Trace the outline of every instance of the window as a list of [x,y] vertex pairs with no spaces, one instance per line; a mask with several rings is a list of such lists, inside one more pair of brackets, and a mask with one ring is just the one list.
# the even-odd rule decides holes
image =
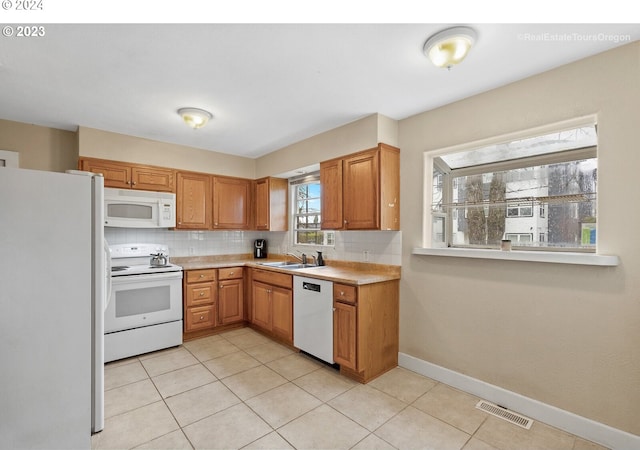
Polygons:
[[292,213],[293,221],[293,241],[294,245],[314,245],[333,246],[335,243],[335,232],[331,231],[321,230],[321,190],[318,173],[301,179],[294,179],[290,181],[291,189],[293,193],[293,199],[292,204],[294,209]]
[[512,245],[517,245],[525,243],[529,243],[532,242],[533,238],[532,234],[526,233],[505,233],[505,238],[512,241]]
[[533,217],[533,205],[507,204],[507,217]]
[[433,174],[431,212],[432,216],[431,227],[432,246],[499,248],[502,239],[511,239],[513,247],[544,249],[563,249],[595,251],[597,228],[596,196],[597,192],[597,137],[595,124],[591,123],[568,129],[563,129],[534,136],[440,155],[433,158]]

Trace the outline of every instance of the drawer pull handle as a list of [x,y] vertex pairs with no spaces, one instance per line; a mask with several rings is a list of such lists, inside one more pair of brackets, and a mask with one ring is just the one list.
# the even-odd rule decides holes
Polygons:
[[200,316],[200,320],[204,320],[204,316]]
[[345,292],[344,291],[340,291],[340,295],[343,296],[345,295]]
[[232,271],[228,274],[231,276],[235,273]]
[[200,278],[204,278],[206,276],[204,274],[200,274]]
[[200,296],[204,296],[204,292],[200,292]]

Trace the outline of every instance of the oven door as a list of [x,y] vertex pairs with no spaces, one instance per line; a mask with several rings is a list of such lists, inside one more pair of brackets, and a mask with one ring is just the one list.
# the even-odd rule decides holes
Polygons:
[[133,275],[112,277],[112,288],[110,301],[105,312],[105,333],[109,333],[151,325],[182,320],[182,272],[166,272],[164,273]]

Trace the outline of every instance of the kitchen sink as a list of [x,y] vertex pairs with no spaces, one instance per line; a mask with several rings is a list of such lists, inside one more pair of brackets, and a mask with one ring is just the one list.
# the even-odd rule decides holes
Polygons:
[[306,264],[294,262],[279,261],[277,262],[270,262],[258,263],[262,265],[269,267],[281,268],[291,270],[303,269],[305,268],[326,267],[324,266],[317,266],[314,264]]

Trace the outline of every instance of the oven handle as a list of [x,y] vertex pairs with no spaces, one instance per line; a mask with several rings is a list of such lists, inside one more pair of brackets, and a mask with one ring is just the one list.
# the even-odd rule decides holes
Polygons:
[[111,276],[112,282],[116,283],[133,282],[150,281],[174,279],[182,279],[182,271],[174,271],[170,272],[151,273],[143,274],[121,275]]

